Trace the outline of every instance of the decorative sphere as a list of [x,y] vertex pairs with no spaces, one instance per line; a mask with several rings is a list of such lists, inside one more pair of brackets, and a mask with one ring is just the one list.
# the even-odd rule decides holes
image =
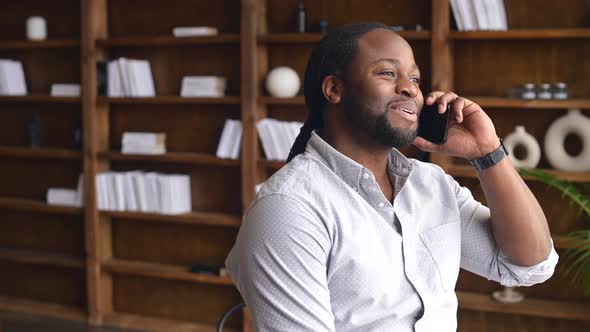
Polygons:
[[288,98],[296,96],[299,91],[300,87],[300,79],[296,71],[289,67],[284,66],[280,66],[273,69],[268,73],[266,80],[266,88],[269,93],[274,97],[284,98]]

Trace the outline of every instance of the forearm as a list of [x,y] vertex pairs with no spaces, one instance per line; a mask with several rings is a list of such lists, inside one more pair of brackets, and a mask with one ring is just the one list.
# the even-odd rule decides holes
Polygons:
[[545,216],[538,202],[532,193],[513,166],[509,158],[504,158],[501,162],[483,171],[477,171],[491,213],[493,234],[497,244],[504,254],[515,264],[523,266],[531,266],[539,263],[547,258],[551,249],[551,243],[550,234]]

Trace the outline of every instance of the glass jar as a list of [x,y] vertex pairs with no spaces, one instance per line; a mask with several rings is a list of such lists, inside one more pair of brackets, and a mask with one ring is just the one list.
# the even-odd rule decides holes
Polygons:
[[551,87],[552,86],[548,83],[543,83],[539,85],[539,88],[537,92],[537,98],[540,99],[550,99],[552,98],[552,94],[550,89]]
[[558,82],[554,84],[553,94],[553,98],[555,99],[559,99],[563,100],[564,99],[568,99],[569,97],[568,87],[566,83],[562,82]]
[[536,95],[533,83],[525,83],[523,86],[524,88],[522,92],[521,97],[523,99],[535,99],[536,97]]

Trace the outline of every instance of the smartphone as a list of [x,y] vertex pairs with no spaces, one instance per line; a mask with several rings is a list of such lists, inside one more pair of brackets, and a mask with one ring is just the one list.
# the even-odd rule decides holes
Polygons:
[[442,114],[438,114],[438,104],[436,103],[432,105],[424,105],[420,115],[419,121],[418,136],[436,144],[445,144],[447,137],[447,132],[451,110],[451,105],[447,103],[447,110]]

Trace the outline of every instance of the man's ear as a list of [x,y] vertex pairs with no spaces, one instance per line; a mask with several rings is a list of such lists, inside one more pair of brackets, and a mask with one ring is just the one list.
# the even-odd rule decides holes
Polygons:
[[344,86],[343,81],[339,78],[333,75],[328,75],[323,79],[322,86],[322,90],[325,97],[329,103],[333,104],[337,104],[341,101],[343,94]]

